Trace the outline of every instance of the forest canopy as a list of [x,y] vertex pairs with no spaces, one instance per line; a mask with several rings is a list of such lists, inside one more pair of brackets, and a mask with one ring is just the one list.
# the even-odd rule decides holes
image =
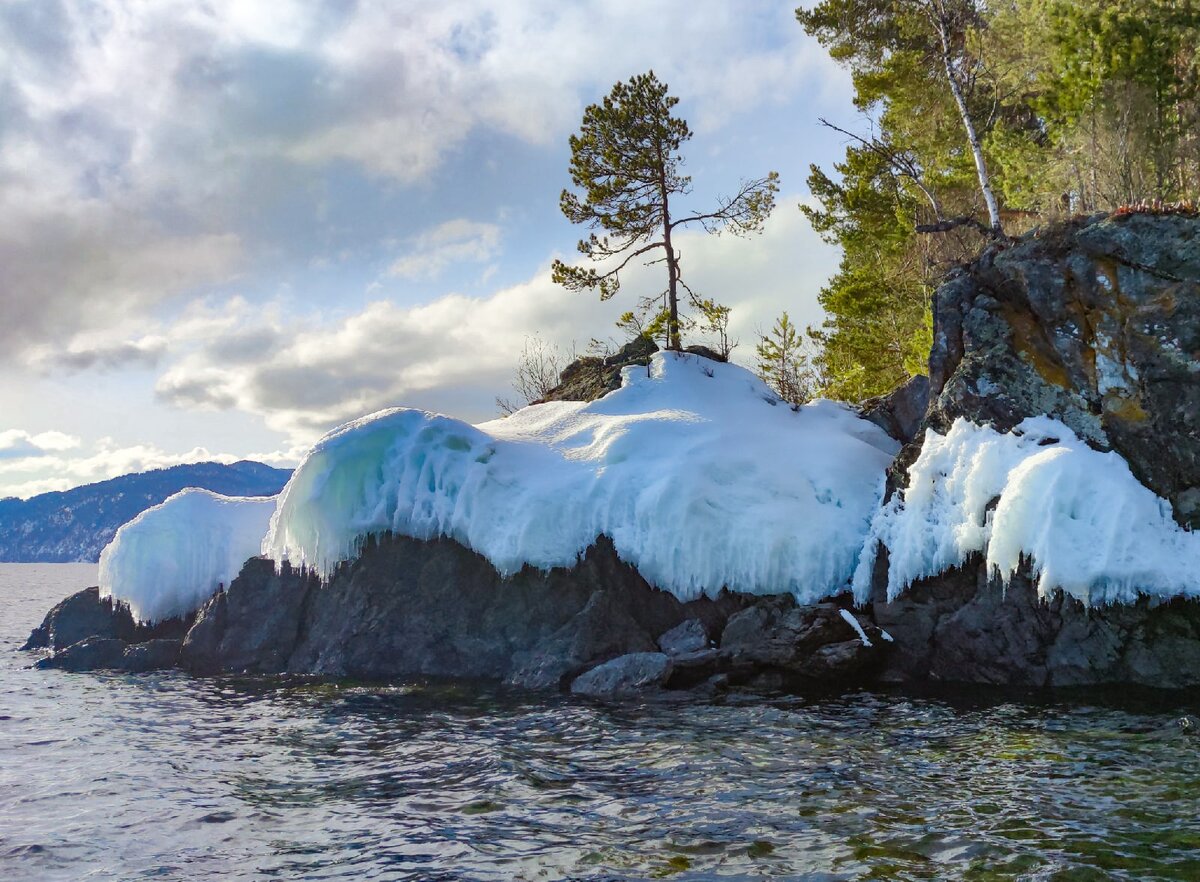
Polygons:
[[929,306],[932,292],[948,268],[974,255],[986,241],[1069,215],[1116,209],[1125,203],[1194,200],[1200,195],[1200,4],[1187,0],[828,0],[796,12],[798,23],[851,72],[859,118],[828,121],[847,138],[846,157],[829,171],[812,165],[809,184],[817,204],[801,207],[818,231],[844,251],[839,271],[819,295],[828,319],[810,333],[820,349],[815,360],[824,395],[853,401],[883,393],[924,369],[931,333]]

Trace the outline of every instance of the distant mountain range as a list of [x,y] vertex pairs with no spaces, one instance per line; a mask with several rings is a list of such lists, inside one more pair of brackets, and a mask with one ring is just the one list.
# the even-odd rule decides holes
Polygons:
[[240,461],[229,465],[212,462],[191,464],[127,475],[65,491],[47,493],[24,500],[12,497],[0,500],[0,562],[94,562],[119,527],[146,509],[187,487],[199,487],[232,496],[270,496],[279,492],[291,475],[291,470],[274,468],[255,461]]

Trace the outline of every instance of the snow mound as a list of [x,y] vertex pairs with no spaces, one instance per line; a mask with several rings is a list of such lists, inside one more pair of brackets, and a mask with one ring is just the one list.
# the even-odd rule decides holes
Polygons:
[[880,509],[872,524],[854,580],[855,597],[862,602],[869,598],[871,573],[880,542],[889,551],[888,598],[893,599],[912,583],[963,563],[971,553],[983,552],[989,568],[1008,580],[1024,556],[1031,560],[1040,595],[1059,588],[1087,603],[1133,602],[1140,595],[1200,595],[1200,537],[1177,526],[1169,504],[1139,482],[1119,454],[1092,450],[1062,423],[1044,416],[1024,420],[1013,432],[1004,434],[959,418],[944,437],[928,429],[921,453],[910,469],[910,485]]
[[246,560],[258,554],[276,504],[276,497],[256,498],[229,497],[198,488],[188,488],[145,511],[121,527],[101,553],[99,570],[100,594],[128,604],[135,620],[151,623],[190,613],[237,575]]
[[621,557],[635,566],[648,581],[685,599],[728,588],[753,593],[791,592],[804,601],[826,596],[847,586],[873,514],[881,499],[885,470],[899,445],[844,406],[822,400],[793,411],[746,369],[685,354],[659,352],[648,367],[625,368],[621,388],[594,402],[551,402],[530,406],[507,418],[473,426],[448,417],[407,409],[384,410],[334,430],[311,450],[284,489],[262,549],[265,555],[329,574],[339,562],[355,557],[366,535],[388,531],[420,538],[451,537],[485,556],[505,575],[528,565],[543,569],[572,565],[599,534],[609,535]]

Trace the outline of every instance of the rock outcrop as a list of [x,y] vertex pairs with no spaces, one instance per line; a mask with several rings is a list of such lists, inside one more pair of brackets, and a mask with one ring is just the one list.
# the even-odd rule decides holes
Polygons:
[[584,356],[567,365],[561,373],[559,384],[535,403],[558,400],[573,401],[592,401],[620,388],[622,368],[629,366],[648,366],[651,356],[659,350],[653,339],[640,335],[625,345],[615,353],[605,357],[595,356]]
[[958,416],[1007,432],[1026,417],[1047,414],[1060,420],[1097,449],[1119,451],[1140,481],[1171,503],[1180,523],[1200,526],[1200,217],[1133,213],[1109,218],[1081,220],[1032,234],[1011,248],[991,247],[938,291],[934,307],[934,342],[930,359],[930,407],[924,423],[943,433]]
[[450,539],[423,540],[390,535],[369,541],[355,561],[341,566],[326,583],[307,572],[259,558],[248,561],[237,578],[202,607],[191,622],[171,622],[152,629],[135,625],[124,607],[113,607],[91,588],[58,605],[26,645],[55,650],[37,665],[74,671],[100,669],[139,672],[177,666],[193,674],[299,674],[376,680],[430,677],[498,680],[521,688],[564,689],[591,696],[652,689],[685,689],[704,684],[784,688],[811,682],[856,683],[881,658],[881,648],[867,645],[834,604],[800,607],[790,598],[722,594],[685,603],[649,585],[602,536],[573,567],[544,571],[528,568],[506,579],[484,558]]
[[[650,586],[602,536],[573,567],[501,576],[486,559],[453,541],[386,536],[368,540],[360,555],[324,581],[307,572],[255,558],[190,620],[144,629],[88,588],[54,608],[26,646],[52,650],[41,666],[142,671],[177,665],[193,673],[305,674],[372,679],[431,677],[482,678],[591,696],[660,690],[793,689],[819,683],[953,681],[1041,687],[1120,682],[1173,688],[1200,685],[1200,601],[1144,598],[1136,603],[1089,608],[1058,590],[1041,599],[1026,561],[1006,584],[997,581],[978,555],[887,598],[888,549],[877,556],[867,610],[853,613],[836,603],[799,605],[789,596],[749,597],[729,594],[685,603]],[[888,493],[903,492],[928,429],[944,434],[959,417],[1006,432],[1028,417],[1050,415],[1098,450],[1119,452],[1140,482],[1167,501],[1180,526],[1200,527],[1200,216],[1135,214],[1081,219],[991,247],[942,286],[936,297],[930,375],[863,406],[862,413],[905,444],[889,472]],[[569,365],[549,399],[593,400],[616,387],[623,367],[647,364],[655,344],[639,339],[608,359],[586,358]]]
[[[1063,422],[1096,449],[1120,452],[1139,481],[1170,502],[1180,525],[1200,526],[1200,217],[1184,215],[1130,215],[1083,219],[1033,234],[1012,246],[994,246],[940,288],[934,304],[934,344],[930,361],[930,406],[919,431],[898,457],[890,475],[890,492],[907,487],[907,469],[919,454],[926,427],[944,434],[958,417],[1008,432],[1025,418],[1045,414]],[[1018,572],[1006,587],[993,579],[980,560],[918,582],[889,604],[886,599],[886,550],[877,562],[872,592],[874,617],[896,640],[886,675],[895,680],[929,679],[1031,685],[1130,682],[1167,687],[1200,684],[1200,602],[1179,600],[1090,608],[1060,593],[1041,601],[1026,572]]]
[[[680,683],[701,680],[734,666],[752,673],[766,668],[804,677],[809,654],[836,655],[827,644],[863,645],[849,624],[823,616],[832,627],[809,627],[790,650],[729,659],[737,650],[715,652],[703,661],[694,655],[723,633],[727,625],[766,600],[726,594],[685,603],[649,585],[633,567],[619,559],[610,541],[601,537],[574,567],[543,571],[531,568],[504,579],[486,559],[450,539],[425,541],[393,535],[369,542],[357,560],[342,567],[325,584],[307,573],[261,559],[249,561],[239,577],[201,609],[181,648],[180,666],[194,673],[291,673],[369,679],[444,677],[495,679],[526,688],[567,688],[582,674],[608,661],[635,654],[682,658]],[[824,677],[857,677],[864,665],[857,652],[848,651],[843,665],[816,662],[810,673]],[[629,689],[629,677],[596,677],[596,686],[574,690],[595,693],[608,681],[616,692]],[[670,680],[671,664],[641,685]]]

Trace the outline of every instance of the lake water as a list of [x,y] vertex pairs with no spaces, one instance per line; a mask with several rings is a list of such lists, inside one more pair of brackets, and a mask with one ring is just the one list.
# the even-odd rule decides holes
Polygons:
[[863,692],[822,697],[605,705],[457,687],[386,686],[195,678],[175,674],[97,675],[34,671],[17,647],[57,599],[95,580],[94,565],[0,565],[0,879],[329,879],[461,880],[558,879],[933,879],[1128,880],[1200,878],[1200,739],[1189,699],[1138,694],[1049,702],[979,695],[951,698]]

